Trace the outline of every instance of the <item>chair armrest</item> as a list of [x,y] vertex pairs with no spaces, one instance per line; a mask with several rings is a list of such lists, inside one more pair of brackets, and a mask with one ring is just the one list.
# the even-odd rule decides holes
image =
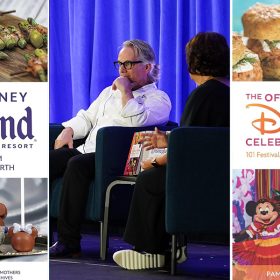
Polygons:
[[[64,128],[61,124],[57,124],[51,123],[49,126],[49,150],[52,150],[54,147],[54,143],[56,139],[61,132]],[[74,140],[74,141],[73,145],[75,149],[76,148],[85,142],[86,138],[86,137],[82,139],[80,139]]]
[[56,124],[52,123],[49,126],[49,149],[52,150],[54,146],[54,143],[58,135],[60,134],[64,127],[60,124]]

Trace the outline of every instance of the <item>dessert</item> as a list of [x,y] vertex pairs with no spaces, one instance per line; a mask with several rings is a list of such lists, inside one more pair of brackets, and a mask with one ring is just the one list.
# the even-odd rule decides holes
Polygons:
[[8,232],[8,236],[12,237],[11,238],[11,244],[14,250],[18,252],[29,252],[33,250],[35,243],[35,239],[38,235],[38,233],[37,229],[30,224],[29,224],[24,227],[22,227],[18,224],[14,223],[12,227],[9,228]]

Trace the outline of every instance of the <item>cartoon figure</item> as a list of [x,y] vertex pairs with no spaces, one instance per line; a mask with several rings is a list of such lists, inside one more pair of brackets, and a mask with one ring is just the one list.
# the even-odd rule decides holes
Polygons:
[[274,200],[266,199],[260,199],[258,202],[250,201],[246,204],[246,213],[253,218],[253,222],[244,230],[235,236],[235,242],[233,245],[233,260],[237,263],[243,265],[257,265],[261,264],[266,265],[280,265],[280,220],[278,204]]
[[238,171],[238,173],[234,174],[233,185],[233,233],[237,233],[245,229],[247,225],[251,222],[251,217],[246,214],[245,210],[245,206],[247,202],[253,200],[254,195],[253,190],[254,192],[254,182],[255,178],[254,174],[254,170],[248,169],[243,169],[242,171]]

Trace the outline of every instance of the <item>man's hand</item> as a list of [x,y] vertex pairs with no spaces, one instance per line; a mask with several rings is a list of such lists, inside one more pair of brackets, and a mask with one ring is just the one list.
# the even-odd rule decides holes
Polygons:
[[134,87],[135,83],[131,82],[128,78],[123,76],[119,76],[119,77],[115,79],[112,85],[112,89],[115,90],[119,89],[122,93],[124,93],[131,92],[133,87]]
[[132,82],[126,77],[121,76],[117,78],[114,81],[112,85],[112,89],[115,90],[119,89],[121,91],[122,95],[122,102],[123,108],[129,100],[133,98],[132,90],[135,85],[136,84]]
[[58,149],[66,145],[71,149],[73,148],[73,135],[74,133],[72,128],[70,127],[68,127],[64,129],[63,130],[59,135],[55,141],[54,148],[54,149]]
[[145,150],[148,150],[156,148],[166,148],[168,144],[167,137],[166,133],[161,131],[157,128],[154,129],[156,130],[152,133],[142,133],[143,137],[144,137],[142,141],[140,142],[143,142],[143,147],[147,149]]

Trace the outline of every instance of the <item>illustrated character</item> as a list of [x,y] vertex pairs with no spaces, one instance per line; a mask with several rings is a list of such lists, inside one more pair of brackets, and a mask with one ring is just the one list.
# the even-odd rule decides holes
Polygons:
[[247,202],[246,206],[246,210],[247,214],[253,218],[253,221],[245,230],[240,232],[235,238],[235,242],[238,242],[250,239],[265,239],[277,237],[280,237],[280,220],[278,203],[274,200],[266,199],[261,199],[257,202],[251,201]]

